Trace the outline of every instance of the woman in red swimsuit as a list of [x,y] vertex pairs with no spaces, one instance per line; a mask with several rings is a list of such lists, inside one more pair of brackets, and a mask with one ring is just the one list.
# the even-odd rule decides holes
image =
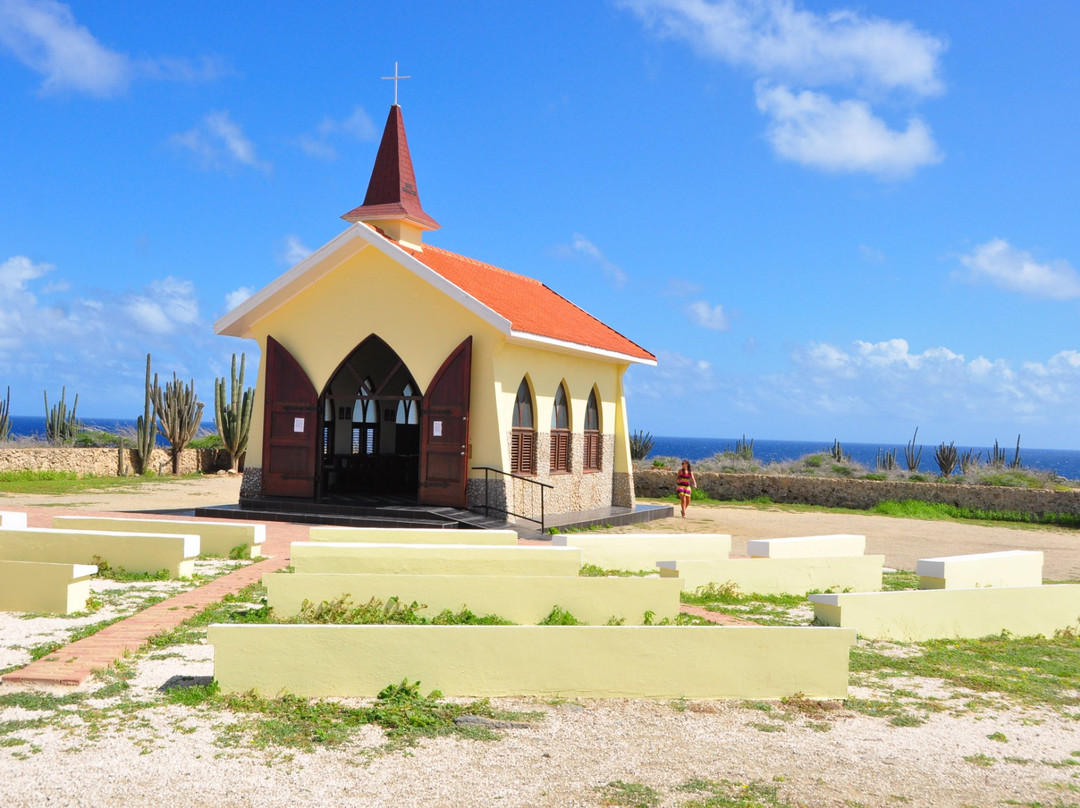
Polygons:
[[677,476],[677,494],[680,501],[682,518],[685,518],[687,508],[690,502],[692,493],[692,488],[697,487],[696,481],[689,461],[684,458]]

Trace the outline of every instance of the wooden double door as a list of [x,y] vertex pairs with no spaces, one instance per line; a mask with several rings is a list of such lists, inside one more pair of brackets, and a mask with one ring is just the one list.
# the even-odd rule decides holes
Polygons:
[[[320,493],[319,472],[323,423],[319,394],[303,369],[287,349],[269,335],[265,352],[266,371],[265,378],[262,484],[264,495],[314,500]],[[465,507],[468,469],[469,417],[472,339],[470,335],[450,353],[432,380],[420,403],[420,447],[417,500],[421,504]]]

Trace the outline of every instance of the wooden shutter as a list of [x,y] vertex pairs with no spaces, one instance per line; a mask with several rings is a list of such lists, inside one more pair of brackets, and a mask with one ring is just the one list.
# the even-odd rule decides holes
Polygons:
[[551,436],[550,471],[553,472],[564,473],[569,471],[569,431],[564,429],[552,429]]
[[600,433],[595,430],[586,430],[584,433],[584,447],[583,468],[587,471],[597,471],[601,469],[600,460]]

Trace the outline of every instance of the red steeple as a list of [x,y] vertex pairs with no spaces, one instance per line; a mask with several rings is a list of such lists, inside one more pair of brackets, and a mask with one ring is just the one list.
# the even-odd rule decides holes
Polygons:
[[408,221],[420,230],[436,230],[441,226],[423,210],[418,193],[400,106],[394,104],[390,109],[363,204],[342,216],[345,221],[353,222]]

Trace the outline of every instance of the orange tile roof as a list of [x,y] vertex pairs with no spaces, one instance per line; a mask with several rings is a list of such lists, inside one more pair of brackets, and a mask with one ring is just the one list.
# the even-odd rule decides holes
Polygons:
[[656,361],[652,354],[561,296],[539,281],[460,255],[426,244],[421,252],[399,244],[401,248],[432,270],[498,314],[510,321],[514,330],[595,349],[617,353],[648,361]]

